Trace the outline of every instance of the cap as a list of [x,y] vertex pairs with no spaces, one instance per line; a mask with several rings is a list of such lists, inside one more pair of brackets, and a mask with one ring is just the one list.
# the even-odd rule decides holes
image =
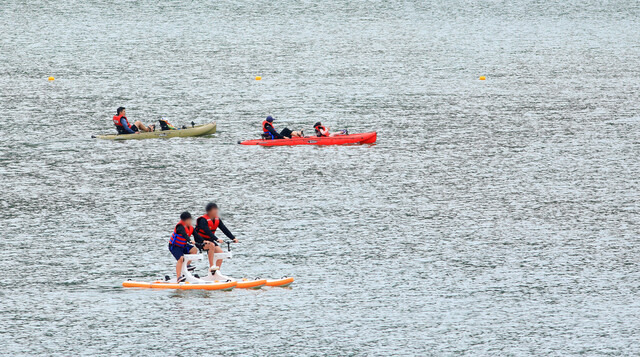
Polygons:
[[267,116],[266,121],[271,122],[275,120],[272,116],[268,115],[270,116]]

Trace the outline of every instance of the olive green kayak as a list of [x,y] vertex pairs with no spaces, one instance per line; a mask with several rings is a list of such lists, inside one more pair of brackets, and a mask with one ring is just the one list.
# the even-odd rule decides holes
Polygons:
[[193,137],[214,134],[216,131],[216,121],[211,123],[202,125],[197,125],[193,127],[184,129],[171,130],[148,132],[141,132],[138,134],[121,134],[103,135],[91,136],[94,138],[109,140],[119,140],[142,139],[164,138],[183,137]]

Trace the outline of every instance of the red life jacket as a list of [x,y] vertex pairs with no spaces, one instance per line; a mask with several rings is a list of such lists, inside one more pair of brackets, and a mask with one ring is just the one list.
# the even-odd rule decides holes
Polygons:
[[[188,226],[182,221],[180,221],[175,227],[169,243],[172,245],[179,246],[177,247],[182,247],[186,246],[189,237],[193,234],[193,230],[194,230],[192,226]],[[177,228],[181,225],[182,225],[187,233],[187,237],[183,237],[183,236],[177,233]]]
[[263,133],[269,133],[269,131],[266,127],[267,123],[268,124],[272,126],[272,128],[276,129],[274,128],[272,123],[265,120],[264,122],[263,120],[262,127],[263,129]]
[[131,128],[131,124],[129,123],[127,118],[122,115],[115,115],[113,118],[114,125],[117,127],[123,127],[122,123],[121,122],[121,118],[125,118],[126,121],[127,119],[127,123],[129,127],[130,128]]
[[[328,129],[323,126],[317,126],[316,128],[315,126],[315,131],[318,137],[324,137],[329,136]],[[324,132],[326,133],[323,133]]]
[[[214,235],[219,225],[220,220],[217,217],[213,220],[206,214],[200,217],[199,217],[197,221],[200,221],[200,219],[206,219],[207,221],[208,227]],[[199,235],[204,239],[213,240],[213,237],[209,237],[198,225],[196,229],[196,230]]]

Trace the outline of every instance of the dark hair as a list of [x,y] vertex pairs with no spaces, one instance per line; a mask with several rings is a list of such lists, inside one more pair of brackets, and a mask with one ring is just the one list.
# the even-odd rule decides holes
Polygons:
[[122,111],[126,109],[125,107],[119,107],[118,106],[117,111],[118,116]]
[[314,128],[319,127],[317,126],[322,126],[321,122],[317,122],[314,126]]
[[188,212],[187,211],[183,212],[180,216],[180,218],[183,222],[184,221],[188,219],[192,218],[191,214]]
[[208,212],[212,209],[217,209],[218,207],[216,203],[211,202],[206,205],[206,212]]

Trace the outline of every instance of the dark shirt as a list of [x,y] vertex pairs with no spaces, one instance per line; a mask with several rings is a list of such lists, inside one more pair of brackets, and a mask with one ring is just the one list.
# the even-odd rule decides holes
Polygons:
[[275,130],[272,124],[267,123],[266,125],[265,123],[265,129],[267,129],[274,139],[282,139],[285,137],[283,136]]
[[[211,231],[205,218],[200,217],[197,221],[197,228],[205,232],[205,236],[200,236],[199,234],[196,238],[196,233],[194,233],[194,237],[198,243],[203,243],[201,242],[205,240],[214,241],[218,241],[218,239],[212,231]],[[218,229],[222,230],[222,231],[230,240],[235,240],[234,236],[224,224],[220,219],[219,222]]]
[[183,237],[189,242],[189,236],[188,236],[186,231],[184,227],[185,226],[179,225],[176,228],[176,233]]
[[118,128],[121,129],[123,131],[122,134],[132,134],[136,132],[130,128],[127,119],[124,117],[123,116],[120,120],[121,125],[122,123],[122,128]]

